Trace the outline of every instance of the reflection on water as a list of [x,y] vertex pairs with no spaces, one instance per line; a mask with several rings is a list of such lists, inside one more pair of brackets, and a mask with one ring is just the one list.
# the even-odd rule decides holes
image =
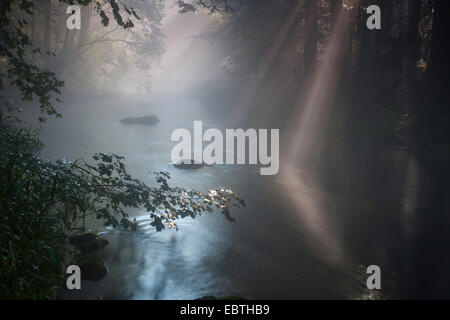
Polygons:
[[[250,166],[214,166],[193,170],[179,170],[170,165],[170,133],[177,128],[192,129],[194,120],[202,120],[205,127],[225,128],[227,124],[221,122],[197,102],[181,96],[126,99],[81,104],[67,103],[62,108],[64,119],[51,121],[43,130],[43,139],[46,145],[41,154],[48,158],[64,158],[88,157],[96,152],[113,152],[125,155],[130,173],[152,184],[151,171],[166,170],[172,173],[172,184],[201,189],[223,186],[233,189],[246,200],[248,207],[234,212],[237,223],[231,225],[219,215],[208,215],[179,223],[180,232],[169,230],[158,233],[149,226],[145,212],[131,212],[139,222],[138,232],[102,229],[110,244],[103,252],[110,273],[98,283],[83,282],[81,291],[63,293],[64,298],[190,299],[208,295],[244,295],[256,298],[364,298],[409,297],[450,297],[446,271],[450,263],[447,253],[449,248],[448,216],[449,208],[448,180],[436,178],[425,173],[414,159],[402,152],[369,153],[363,150],[352,150],[344,157],[333,159],[320,176],[281,164],[281,174],[275,177],[260,176],[258,168]],[[365,290],[365,266],[378,264],[382,271],[382,291],[376,293]],[[154,126],[124,126],[119,122],[123,117],[156,114],[162,120]]]

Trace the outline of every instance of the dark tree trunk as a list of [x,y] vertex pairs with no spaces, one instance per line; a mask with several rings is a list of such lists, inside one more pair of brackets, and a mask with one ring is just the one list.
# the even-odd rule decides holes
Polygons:
[[450,0],[436,0],[434,4],[434,12],[431,45],[431,49],[428,70],[428,82],[430,86],[433,97],[433,100],[440,104],[448,106],[450,102],[449,88],[450,86]]
[[343,43],[339,45],[343,48],[341,49],[340,57],[337,62],[342,65],[342,68],[347,68],[346,62],[347,50],[347,45],[349,41],[349,37],[351,36],[351,31],[344,27],[348,24],[348,17],[343,10],[343,0],[331,0],[331,33],[336,32],[339,28],[346,31],[343,37]]
[[80,47],[87,42],[88,38],[92,14],[92,7],[90,6],[85,6],[87,7],[82,7],[82,9],[81,14],[82,12],[81,28],[78,42],[77,46]]
[[304,56],[304,78],[308,81],[312,76],[316,68],[317,62],[317,54],[318,32],[318,23],[319,5],[319,1],[315,0],[307,0],[306,3],[305,33]]
[[51,38],[50,40],[51,34],[51,13],[52,15],[51,8],[51,0],[44,0],[43,6],[44,22],[44,48],[46,51],[50,51],[50,44]]
[[[33,48],[37,48],[37,39],[36,20],[37,10],[35,9],[33,9],[33,13],[31,19],[31,40],[33,47]],[[36,57],[34,53],[32,53],[31,56],[31,63],[34,64],[36,59],[35,59]]]
[[421,9],[422,0],[410,0],[407,2],[408,6],[408,24],[406,34],[406,70],[407,100],[407,111],[410,112],[412,111],[413,96],[416,91],[417,67],[418,54],[419,46],[418,39],[419,37],[418,32],[420,19]]
[[337,23],[337,19],[338,19],[343,7],[343,0],[330,0],[331,2],[331,20],[332,28],[334,29]]
[[400,97],[401,114],[407,116],[408,124],[405,128],[404,136],[406,144],[412,147],[416,144],[415,129],[417,125],[416,107],[417,103],[417,93],[416,81],[417,77],[418,43],[419,34],[418,34],[421,11],[421,4],[422,0],[409,0],[404,3],[403,12],[406,12],[408,18],[407,21],[407,26],[405,35],[404,58],[402,65],[404,66],[403,77],[400,87]]
[[408,0],[408,16],[407,39],[407,66],[408,78],[412,79],[416,79],[416,74],[418,54],[418,32],[420,17],[422,0]]

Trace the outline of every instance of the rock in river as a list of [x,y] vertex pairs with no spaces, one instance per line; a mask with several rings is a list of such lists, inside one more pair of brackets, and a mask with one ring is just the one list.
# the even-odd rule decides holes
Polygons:
[[186,160],[183,160],[173,164],[173,166],[179,169],[186,169],[184,170],[193,169],[198,169],[209,165],[205,163],[199,163],[189,159],[184,159]]
[[210,166],[210,165],[202,161],[195,160],[195,157],[193,152],[189,158],[189,155],[184,158],[179,160],[176,162],[172,163],[172,164],[175,168],[188,170],[191,169],[197,169],[201,168],[205,166]]
[[80,267],[81,271],[81,277],[83,280],[98,281],[104,277],[107,274],[108,270],[102,257],[93,252],[89,252],[91,253],[84,254],[80,256],[76,260],[76,264]]
[[122,119],[121,122],[121,123],[126,125],[131,124],[151,125],[155,124],[160,121],[158,117],[154,115],[147,115],[149,116],[133,117],[127,117]]
[[98,236],[92,233],[88,233],[86,234],[78,235],[70,237],[69,239],[69,243],[79,249],[82,254],[85,254],[91,252],[95,252],[107,246],[110,243],[105,239],[99,238]]

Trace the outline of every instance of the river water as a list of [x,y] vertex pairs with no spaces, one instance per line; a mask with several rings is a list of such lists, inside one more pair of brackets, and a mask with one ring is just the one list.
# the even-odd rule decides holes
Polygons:
[[[417,160],[401,151],[371,152],[355,150],[330,160],[326,170],[320,175],[298,168],[288,168],[289,176],[283,175],[283,154],[279,176],[259,176],[259,168],[251,166],[218,165],[194,170],[180,170],[170,165],[170,152],[174,144],[170,140],[170,133],[177,128],[193,129],[193,120],[202,120],[204,127],[223,128],[227,125],[193,98],[181,95],[162,95],[89,100],[65,103],[61,108],[64,118],[51,120],[41,131],[45,145],[41,155],[47,159],[88,157],[97,152],[113,152],[125,156],[129,172],[150,184],[154,183],[151,171],[167,170],[172,174],[171,184],[203,190],[223,186],[232,189],[248,202],[246,208],[232,211],[237,223],[229,223],[219,214],[207,214],[194,220],[185,220],[178,223],[180,231],[166,230],[158,233],[148,224],[145,212],[131,212],[140,223],[137,232],[105,229],[100,226],[95,227],[111,244],[102,252],[109,270],[108,276],[98,282],[83,281],[81,290],[62,293],[62,298],[95,299],[193,299],[208,295],[223,296],[237,295],[260,299],[330,298],[337,299],[417,298],[450,297],[448,270],[450,265],[449,253],[449,227],[450,212],[448,180],[423,168]],[[382,273],[382,289],[374,292],[366,288],[366,267],[373,264],[380,265]],[[130,116],[140,116],[156,114],[162,120],[154,126],[122,125],[119,119]]]

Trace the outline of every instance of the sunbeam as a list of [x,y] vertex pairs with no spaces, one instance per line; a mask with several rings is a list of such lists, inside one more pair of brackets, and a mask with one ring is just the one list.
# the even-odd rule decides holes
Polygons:
[[232,118],[234,123],[238,123],[242,120],[242,116],[248,116],[251,102],[257,93],[263,80],[274,61],[282,46],[286,39],[293,24],[296,20],[300,11],[304,4],[305,0],[300,0],[283,25],[269,50],[263,57],[255,73],[250,82],[244,89],[242,94],[239,99]]
[[342,60],[344,41],[347,27],[344,20],[345,13],[343,8],[338,16],[337,21],[322,61],[311,84],[303,85],[308,89],[300,91],[304,95],[298,96],[289,127],[291,132],[288,145],[288,156],[284,159],[285,163],[283,175],[285,194],[290,198],[296,209],[296,213],[300,220],[310,231],[325,250],[323,258],[337,263],[343,261],[344,253],[341,249],[341,245],[338,233],[329,222],[329,208],[323,207],[320,200],[303,191],[310,188],[303,178],[294,170],[299,166],[305,166],[311,155],[317,151],[321,142],[321,132],[325,129],[326,123],[336,90],[342,66],[340,64]]

